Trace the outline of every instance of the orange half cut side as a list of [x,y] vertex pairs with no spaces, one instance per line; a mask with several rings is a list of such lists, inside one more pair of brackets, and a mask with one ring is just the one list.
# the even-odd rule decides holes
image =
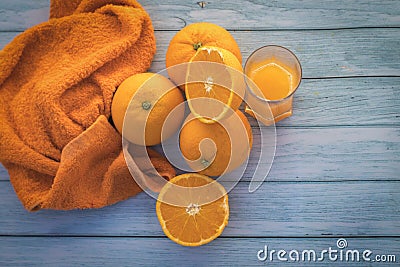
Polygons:
[[[216,238],[221,234],[228,223],[229,211],[228,196],[223,186],[214,180],[204,175],[193,173],[189,173],[176,176],[165,185],[160,192],[156,205],[156,213],[161,226],[164,232],[170,239],[179,244],[185,246],[199,246],[210,242]],[[208,203],[205,202],[206,194],[195,194],[191,189],[211,184],[213,189],[209,191],[219,191],[221,197]],[[176,206],[163,201],[167,199],[171,199],[171,197],[177,198],[185,205]],[[177,185],[185,189],[178,194],[173,185]]]

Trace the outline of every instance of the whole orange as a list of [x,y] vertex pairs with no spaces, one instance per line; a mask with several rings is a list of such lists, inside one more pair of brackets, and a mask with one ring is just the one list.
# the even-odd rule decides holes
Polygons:
[[[212,23],[202,22],[194,23],[187,26],[180,30],[172,39],[169,44],[166,54],[166,65],[167,69],[173,66],[188,62],[193,57],[197,50],[199,48],[203,46],[216,46],[228,50],[236,56],[240,63],[242,63],[242,58],[239,46],[238,45],[230,33],[222,27]],[[174,82],[179,85],[181,89],[184,89],[180,86],[183,81],[179,79],[178,74],[182,71],[178,68],[174,71],[168,71],[169,75]]]
[[114,124],[117,129],[126,139],[135,144],[149,146],[158,144],[169,137],[179,129],[184,117],[184,105],[180,105],[184,100],[181,91],[168,79],[160,74],[150,73],[141,73],[132,76],[123,81],[117,89],[113,98],[111,109],[111,113]]
[[189,166],[195,171],[201,174],[213,176],[219,176],[225,173],[232,171],[238,167],[248,158],[252,145],[252,134],[251,127],[246,117],[241,111],[238,110],[228,117],[221,121],[211,124],[206,124],[195,118],[193,114],[190,114],[185,121],[184,125],[181,130],[179,140],[181,152]]

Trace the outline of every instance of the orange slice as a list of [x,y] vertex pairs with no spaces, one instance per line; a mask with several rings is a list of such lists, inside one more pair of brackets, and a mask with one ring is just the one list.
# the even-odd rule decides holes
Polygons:
[[204,175],[193,173],[187,173],[175,177],[161,189],[156,205],[156,213],[161,226],[164,232],[170,239],[179,244],[185,246],[199,246],[208,243],[216,238],[221,234],[228,223],[229,213],[228,196],[223,186],[214,180]]
[[189,107],[192,113],[204,123],[213,123],[224,118],[230,109],[236,111],[242,102],[245,90],[242,66],[237,58],[229,51],[221,48],[209,46],[199,47],[196,53],[191,59],[188,66],[185,83],[185,92]]

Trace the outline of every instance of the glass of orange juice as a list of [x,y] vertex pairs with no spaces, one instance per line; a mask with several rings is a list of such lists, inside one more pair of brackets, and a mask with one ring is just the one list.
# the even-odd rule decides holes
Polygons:
[[300,84],[302,76],[302,71],[300,63],[298,59],[293,52],[281,46],[273,45],[268,45],[255,50],[246,61],[244,70],[247,87],[246,94],[246,107],[245,112],[249,114],[266,125],[270,125],[292,115],[292,108],[293,96]]

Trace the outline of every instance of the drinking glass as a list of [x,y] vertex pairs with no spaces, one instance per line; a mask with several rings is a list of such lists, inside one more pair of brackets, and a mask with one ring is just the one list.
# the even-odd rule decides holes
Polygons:
[[[302,76],[302,69],[299,61],[295,54],[285,47],[274,45],[268,45],[259,48],[252,53],[246,61],[244,69],[246,85],[246,104],[245,112],[249,114],[266,125],[270,125],[292,115],[292,110],[293,96],[300,84]],[[278,65],[287,71],[290,82],[289,92],[284,97],[277,99],[268,99],[261,88],[262,84],[257,85],[252,78],[252,72],[270,63]]]

